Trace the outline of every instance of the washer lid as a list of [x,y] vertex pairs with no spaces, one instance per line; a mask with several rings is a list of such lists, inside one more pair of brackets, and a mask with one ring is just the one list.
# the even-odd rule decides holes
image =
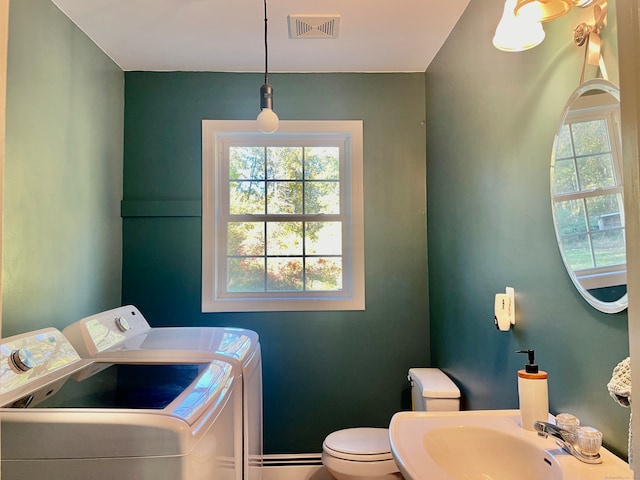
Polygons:
[[327,436],[324,443],[330,449],[334,451],[348,454],[361,455],[377,455],[391,453],[388,428],[372,428],[364,427],[362,428],[353,428],[336,431]]
[[82,358],[98,359],[115,363],[128,362],[207,362],[213,358],[218,358],[240,367],[245,367],[259,350],[259,338],[257,333],[250,330],[224,327],[156,327],[152,328],[136,307],[129,305],[98,313],[77,321],[66,327],[62,332]]

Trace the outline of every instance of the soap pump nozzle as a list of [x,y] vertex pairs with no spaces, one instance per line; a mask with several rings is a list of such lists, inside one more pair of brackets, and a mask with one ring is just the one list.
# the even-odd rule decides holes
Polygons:
[[525,366],[525,371],[528,373],[538,373],[539,369],[537,364],[535,364],[535,355],[534,350],[530,349],[526,350],[520,350],[515,353],[524,353],[528,354],[528,362]]

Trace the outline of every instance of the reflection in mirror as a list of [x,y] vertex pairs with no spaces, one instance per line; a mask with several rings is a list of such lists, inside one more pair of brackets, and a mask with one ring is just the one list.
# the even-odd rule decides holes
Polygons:
[[585,82],[571,96],[565,107],[560,126],[555,138],[551,162],[551,194],[553,218],[559,247],[565,267],[578,291],[590,304],[602,312],[613,313],[621,311],[627,307],[625,229],[621,151],[621,140],[619,124],[619,91],[616,86],[605,80],[598,79]]

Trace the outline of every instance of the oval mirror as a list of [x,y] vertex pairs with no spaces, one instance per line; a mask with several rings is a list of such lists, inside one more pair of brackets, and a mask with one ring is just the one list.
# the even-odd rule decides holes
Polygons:
[[627,308],[625,225],[623,202],[623,188],[620,129],[619,124],[619,88],[607,81],[598,79],[585,82],[570,97],[564,109],[553,147],[550,182],[553,219],[559,248],[564,264],[575,286],[584,299],[595,308],[606,313],[616,313]]

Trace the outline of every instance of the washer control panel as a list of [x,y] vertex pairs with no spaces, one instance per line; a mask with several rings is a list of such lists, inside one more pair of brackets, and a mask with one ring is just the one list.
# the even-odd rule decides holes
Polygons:
[[95,314],[77,321],[68,326],[63,330],[64,334],[75,347],[82,358],[94,358],[98,354],[124,342],[128,339],[151,329],[149,323],[135,306],[128,305]]
[[48,328],[0,339],[0,400],[0,406],[5,406],[27,391],[31,392],[50,382],[53,373],[59,374],[81,368],[85,362],[81,360],[77,352],[61,332],[54,328]]

